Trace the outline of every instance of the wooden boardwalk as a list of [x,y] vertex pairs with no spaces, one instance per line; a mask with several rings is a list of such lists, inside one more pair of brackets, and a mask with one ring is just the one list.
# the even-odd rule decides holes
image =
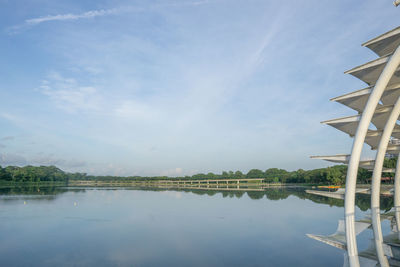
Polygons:
[[77,186],[135,186],[168,189],[191,189],[231,191],[263,191],[267,188],[274,187],[280,187],[283,185],[279,183],[265,183],[263,178],[257,178],[253,179],[215,179],[193,180],[159,180],[137,181],[84,181],[86,180],[71,181],[70,185]]

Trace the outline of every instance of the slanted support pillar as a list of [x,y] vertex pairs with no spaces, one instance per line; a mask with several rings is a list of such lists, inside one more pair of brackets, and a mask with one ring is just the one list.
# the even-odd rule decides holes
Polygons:
[[394,206],[395,212],[396,226],[399,239],[400,237],[400,162],[399,157],[400,159],[400,153],[398,156],[396,167],[395,177],[394,186]]
[[389,117],[387,121],[380,140],[377,151],[372,179],[371,192],[371,200],[372,222],[376,250],[380,266],[384,267],[388,267],[389,265],[388,261],[384,253],[383,246],[383,239],[381,227],[380,214],[380,189],[383,166],[385,155],[391,135],[395,126],[396,122],[399,117],[400,113],[400,97],[396,102]]
[[399,46],[389,60],[377,81],[377,82],[372,91],[360,120],[353,143],[347,174],[346,181],[345,204],[345,217],[346,239],[347,250],[349,259],[349,263],[351,267],[358,267],[360,266],[359,262],[355,231],[355,196],[358,168],[362,150],[368,128],[370,124],[376,108],[382,95],[394,73],[400,63],[400,48]]

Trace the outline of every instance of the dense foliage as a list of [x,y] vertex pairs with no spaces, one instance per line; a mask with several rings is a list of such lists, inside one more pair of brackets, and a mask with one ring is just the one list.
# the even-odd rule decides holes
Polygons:
[[[344,184],[347,170],[347,166],[343,165],[337,165],[331,167],[309,170],[298,169],[300,170],[290,172],[283,169],[271,168],[264,171],[257,169],[252,169],[245,174],[240,171],[225,171],[220,174],[209,173],[205,174],[201,173],[192,176],[178,177],[165,177],[161,176],[153,177],[149,177],[131,176],[127,177],[105,176],[94,176],[83,173],[67,173],[54,166],[38,166],[40,167],[30,166],[20,167],[10,166],[3,168],[0,165],[0,181],[23,182],[61,181],[76,180],[117,181],[141,181],[167,179],[229,179],[252,178],[264,178],[265,182],[272,183],[297,183],[320,184],[333,184],[337,185]],[[372,173],[363,169],[359,169],[358,176],[359,183],[367,183],[371,177]],[[397,159],[386,159],[384,166],[390,168],[395,168]],[[384,173],[383,176],[394,176],[390,173]]]
[[54,166],[38,166],[40,167],[33,166],[29,166],[21,167],[9,166],[3,169],[0,165],[0,180],[6,181],[17,182],[40,182],[47,181],[51,182],[58,181],[68,181],[69,175],[60,169]]

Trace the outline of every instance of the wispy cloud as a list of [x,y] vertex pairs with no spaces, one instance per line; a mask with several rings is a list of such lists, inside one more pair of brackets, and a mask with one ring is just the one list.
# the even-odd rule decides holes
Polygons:
[[75,20],[80,19],[85,19],[114,14],[120,12],[120,9],[114,8],[116,9],[100,10],[94,10],[86,12],[79,14],[67,14],[51,15],[43,17],[35,18],[26,20],[24,24],[31,25],[36,25],[44,22],[55,21]]
[[[127,7],[122,7],[107,9],[92,10],[85,12],[77,14],[71,13],[64,14],[50,15],[25,20],[24,23],[10,27],[6,30],[10,33],[17,33],[25,29],[38,25],[42,23],[54,21],[69,21],[83,19],[88,19],[112,15],[117,15],[123,13],[143,11],[144,9],[139,7],[129,6],[125,6]],[[203,1],[183,2],[181,3],[177,2],[173,3],[156,5],[151,6],[147,9],[153,9],[171,7],[199,6],[205,4],[209,2],[208,0]]]
[[[12,77],[25,77],[19,80],[6,79],[4,86],[7,90],[0,90],[0,120],[3,136],[16,135],[19,142],[0,142],[7,147],[1,151],[22,155],[30,162],[68,165],[61,158],[83,160],[89,163],[81,168],[89,173],[127,175],[182,175],[199,172],[275,167],[290,168],[307,168],[324,164],[309,160],[307,156],[323,150],[338,154],[347,151],[351,140],[326,127],[321,127],[318,122],[333,116],[340,107],[328,103],[327,99],[359,85],[340,73],[353,63],[362,62],[368,53],[357,44],[392,27],[393,20],[381,20],[385,13],[395,18],[395,13],[383,3],[363,3],[356,14],[345,4],[339,1],[324,2],[311,0],[306,3],[251,0],[226,1],[222,0],[165,0],[161,1],[139,1],[134,4],[123,1],[117,5],[104,1],[83,5],[78,1],[65,1],[60,5],[48,4],[32,12],[9,12],[14,6],[0,10],[5,17],[4,22],[14,21],[17,30],[31,29],[33,33],[20,36],[5,36],[4,50],[11,49],[5,44],[14,44],[3,64],[4,70]],[[35,136],[27,138],[36,142],[35,146],[20,142],[22,133]],[[33,153],[39,150],[55,157],[36,157]],[[25,64],[13,64],[11,69],[6,65],[10,60]],[[366,29],[361,27],[368,24],[374,25]],[[377,25],[370,21],[381,21]]]
[[30,163],[36,165],[44,165],[46,166],[53,165],[68,169],[71,169],[85,167],[87,164],[87,162],[83,160],[69,159],[64,159],[58,158],[52,155],[39,155],[29,160]]
[[114,98],[104,92],[99,91],[96,86],[90,85],[82,85],[80,82],[73,78],[68,78],[59,73],[54,71],[47,75],[46,79],[42,80],[38,90],[42,94],[48,97],[56,107],[70,113],[80,113],[84,112],[95,113],[103,115],[109,115],[115,118],[125,120],[150,120],[155,118],[160,115],[157,108],[143,101],[139,101],[132,98],[123,98],[125,99]]
[[52,72],[48,77],[48,79],[42,81],[39,91],[43,94],[51,98],[56,104],[60,108],[65,110],[69,112],[74,112],[82,110],[89,111],[98,110],[99,104],[99,97],[97,93],[97,89],[92,86],[83,86],[79,85],[75,79],[70,78],[66,78],[56,72]]
[[4,141],[8,141],[16,139],[15,138],[15,136],[7,136],[0,138],[0,140]]
[[74,14],[70,13],[66,14],[51,15],[35,18],[25,20],[23,24],[13,26],[7,29],[9,33],[17,33],[22,30],[38,25],[45,22],[56,21],[63,21],[83,19],[88,19],[102,16],[113,15],[120,13],[122,9],[116,8],[112,8],[114,9],[109,9],[93,10],[78,14]]
[[119,117],[127,119],[149,119],[153,118],[157,115],[156,108],[148,105],[147,104],[136,101],[128,100],[130,101],[124,101],[116,107],[114,111],[116,116]]
[[47,166],[54,165],[62,168],[65,170],[72,170],[78,168],[78,169],[87,166],[87,162],[83,160],[69,159],[65,159],[59,158],[53,155],[42,155],[28,156],[23,156],[19,154],[9,153],[0,153],[0,165],[5,166],[13,165],[16,166],[23,166],[28,164],[31,165],[43,165]]
[[27,164],[27,160],[22,156],[12,153],[3,153],[5,154],[0,154],[0,165],[5,166],[11,165],[22,166]]
[[179,167],[178,167],[174,169],[165,170],[160,173],[161,176],[181,176],[183,173],[183,169]]

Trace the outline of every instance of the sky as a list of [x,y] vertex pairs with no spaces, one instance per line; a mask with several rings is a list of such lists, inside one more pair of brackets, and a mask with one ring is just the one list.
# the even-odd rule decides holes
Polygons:
[[[328,99],[365,87],[364,83],[343,72],[378,57],[361,44],[399,25],[400,9],[394,7],[390,0],[359,0],[349,1],[293,0],[283,1],[261,0],[189,0],[137,1],[133,0],[65,1],[40,0],[24,1],[0,0],[0,165],[55,165],[66,171],[103,175],[160,175],[177,176],[201,173],[257,169],[282,168],[289,170],[308,169],[329,166],[327,162],[310,159],[311,155],[348,154],[353,140],[345,134],[319,122],[352,114],[356,112]],[[373,155],[367,146],[364,153],[367,158]]]

